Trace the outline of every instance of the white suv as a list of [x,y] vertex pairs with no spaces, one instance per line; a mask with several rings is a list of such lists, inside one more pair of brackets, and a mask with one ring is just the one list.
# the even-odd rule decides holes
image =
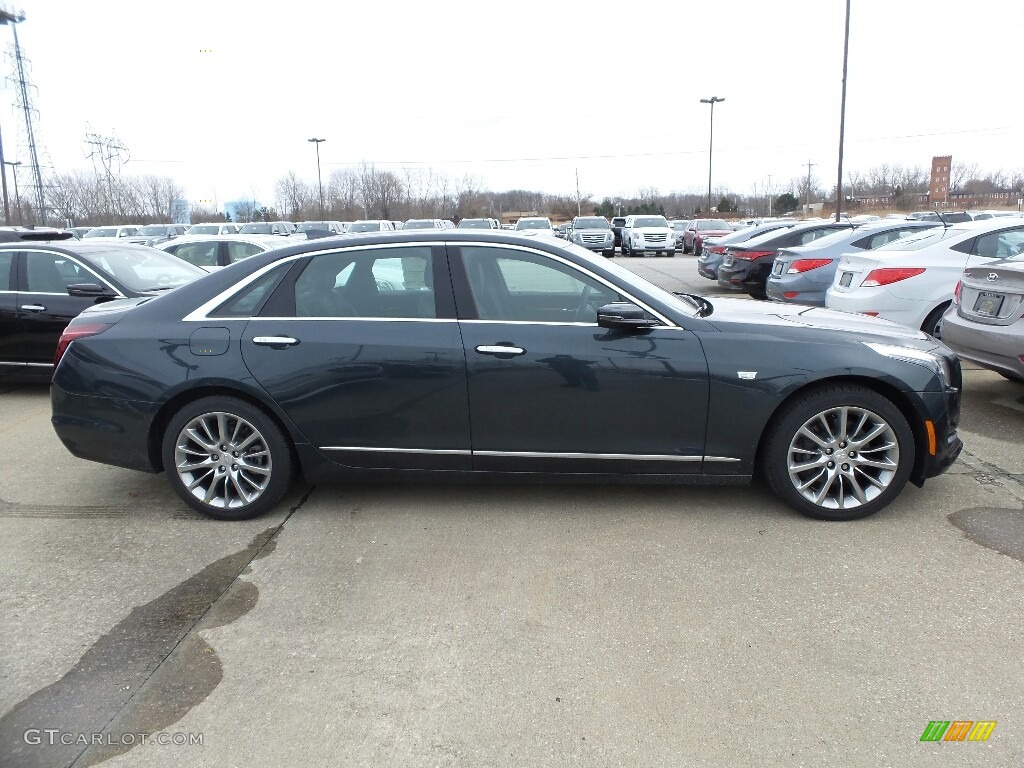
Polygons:
[[653,252],[657,255],[664,255],[673,256],[675,247],[675,235],[665,216],[655,215],[637,214],[628,216],[622,230],[622,248],[624,256],[644,255],[649,252]]

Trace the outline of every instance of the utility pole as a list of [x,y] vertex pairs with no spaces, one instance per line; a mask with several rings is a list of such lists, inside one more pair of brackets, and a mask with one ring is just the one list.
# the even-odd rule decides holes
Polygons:
[[577,215],[581,217],[581,202],[579,184],[578,167],[575,169],[576,181],[577,210]]
[[847,85],[847,75],[849,44],[849,36],[851,4],[850,0],[846,0],[846,7],[842,85],[841,112],[839,143],[839,153],[835,221],[840,221],[843,198],[843,191],[842,187],[844,146],[845,120]]
[[771,181],[771,176],[769,173],[768,178],[768,216],[771,217],[773,212],[773,197],[772,199],[773,191]]
[[809,158],[807,165],[808,172],[807,179],[807,187],[805,207],[805,215],[809,214],[810,210],[811,184],[811,169],[817,165],[812,163]]

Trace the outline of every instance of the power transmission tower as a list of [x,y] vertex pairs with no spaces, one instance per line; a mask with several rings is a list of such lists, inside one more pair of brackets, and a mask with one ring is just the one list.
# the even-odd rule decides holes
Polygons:
[[36,121],[38,114],[30,99],[30,89],[34,88],[26,72],[26,60],[22,53],[18,39],[17,25],[25,19],[25,14],[0,7],[0,24],[11,24],[14,40],[13,59],[17,106],[24,114],[24,128],[30,159],[28,163],[32,181],[30,185],[30,196],[36,209],[35,214],[39,223],[45,224],[47,220],[45,195],[36,137],[37,132]]
[[106,190],[108,209],[112,215],[124,215],[119,196],[115,194],[115,176],[120,176],[121,168],[130,158],[129,149],[115,136],[105,136],[93,131],[91,125],[87,125],[85,144],[92,148],[85,157],[92,160],[97,179],[102,181]]

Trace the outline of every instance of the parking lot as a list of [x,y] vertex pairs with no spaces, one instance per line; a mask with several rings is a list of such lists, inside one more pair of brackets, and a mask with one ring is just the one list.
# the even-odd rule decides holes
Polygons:
[[[966,365],[961,435],[967,448],[949,473],[906,491],[889,508],[860,522],[820,523],[793,512],[759,484],[749,488],[618,486],[299,486],[274,514],[244,522],[215,522],[187,510],[162,478],[78,460],[65,451],[50,427],[46,387],[0,385],[0,643],[0,766],[279,766],[284,765],[517,766],[526,765],[807,766],[1024,765],[1024,451],[1024,386]],[[616,259],[665,289],[721,295],[726,291],[697,275],[694,257]],[[932,721],[998,721],[988,741],[924,743],[921,732]]]

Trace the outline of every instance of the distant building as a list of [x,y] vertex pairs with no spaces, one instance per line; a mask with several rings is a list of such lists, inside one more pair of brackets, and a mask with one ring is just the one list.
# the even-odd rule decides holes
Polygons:
[[171,202],[170,211],[171,223],[178,224],[191,224],[191,217],[190,213],[191,207],[188,200],[180,199],[176,199]]
[[231,221],[236,222],[242,221],[247,222],[253,220],[254,214],[262,208],[263,204],[253,199],[226,201],[223,206],[223,213],[230,218]]
[[928,200],[935,206],[948,203],[950,199],[951,168],[952,156],[936,156],[932,158]]

